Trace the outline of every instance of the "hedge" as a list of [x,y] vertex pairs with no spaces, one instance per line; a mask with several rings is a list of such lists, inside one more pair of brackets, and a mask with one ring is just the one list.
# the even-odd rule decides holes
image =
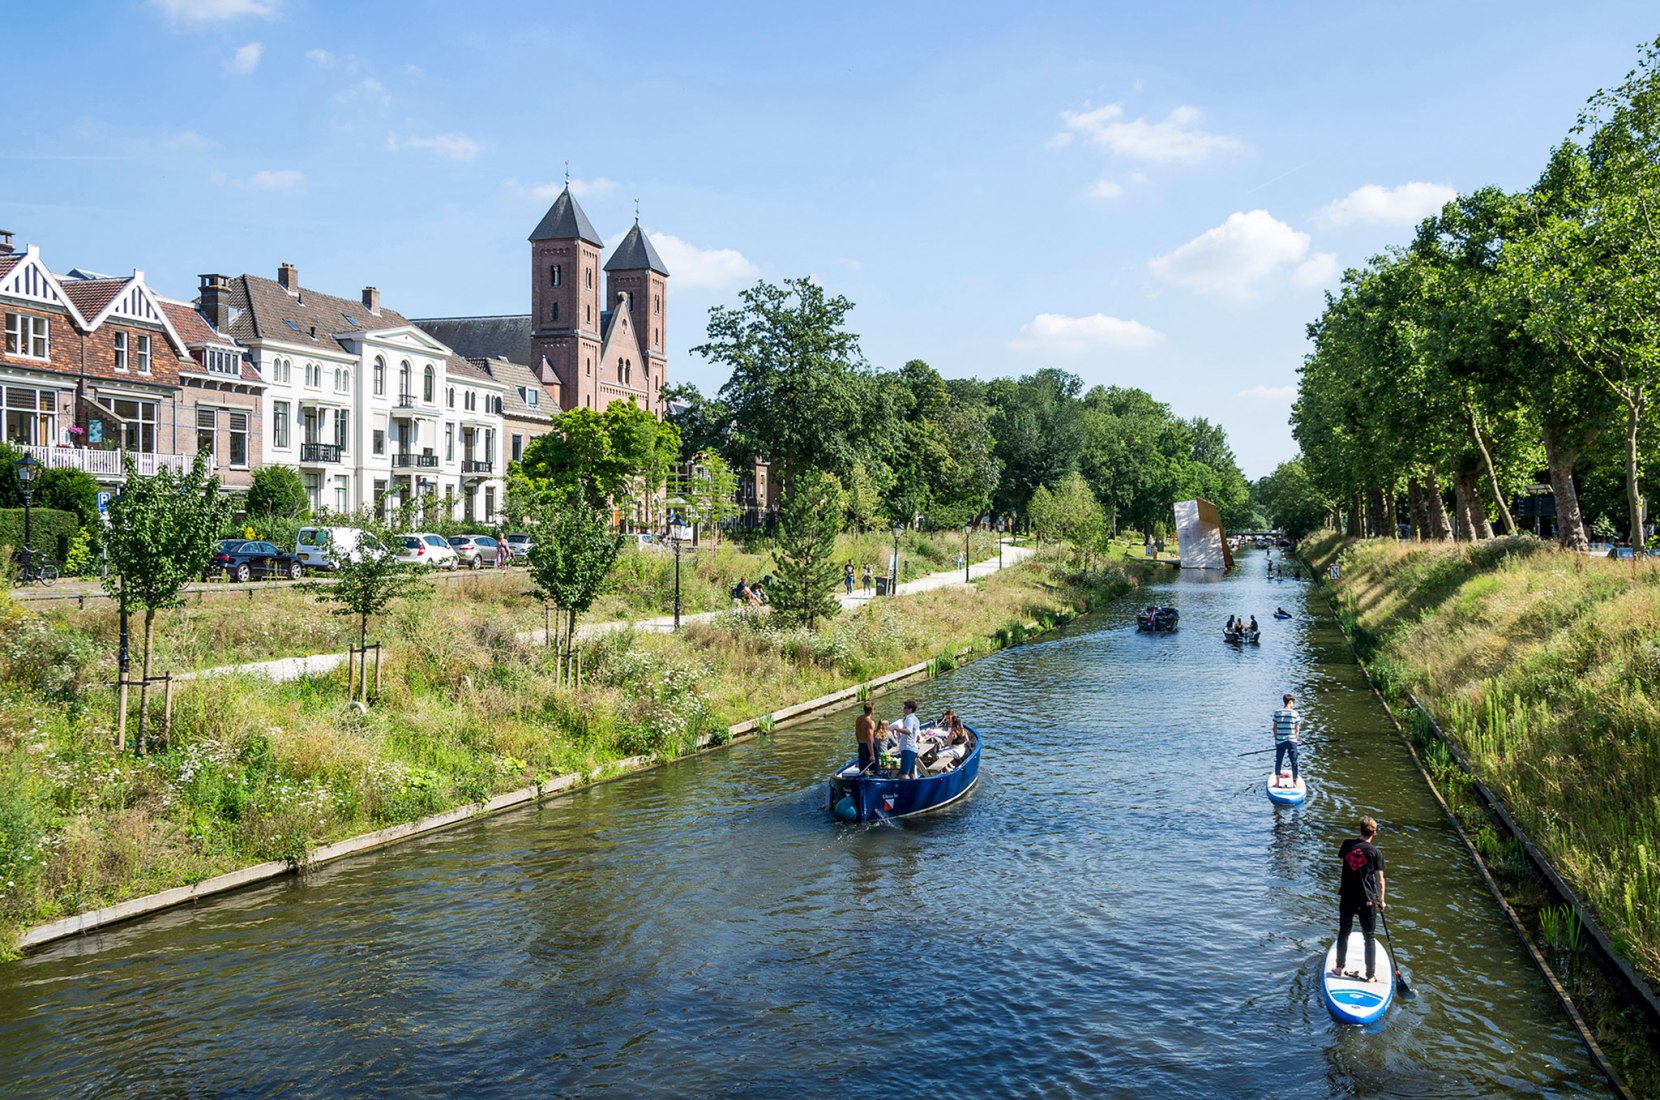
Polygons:
[[[73,513],[49,508],[31,508],[30,513],[30,531],[34,549],[50,554],[53,561],[61,566],[67,554],[69,543],[81,526],[80,518]],[[15,552],[24,546],[24,508],[0,509],[0,546],[11,547]]]

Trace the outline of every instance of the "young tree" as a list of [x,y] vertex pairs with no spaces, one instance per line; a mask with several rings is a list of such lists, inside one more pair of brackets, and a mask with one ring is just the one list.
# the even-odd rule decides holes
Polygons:
[[533,542],[527,558],[534,595],[555,610],[559,617],[547,641],[556,646],[556,662],[561,674],[570,668],[578,617],[588,611],[600,592],[621,551],[624,540],[622,533],[611,525],[609,511],[577,494],[545,493],[532,503]]
[[251,518],[297,519],[306,517],[310,511],[309,499],[305,485],[298,471],[291,467],[270,464],[255,471],[246,501],[247,515]]
[[841,575],[835,558],[836,538],[841,526],[840,487],[832,476],[816,470],[799,471],[791,488],[785,495],[780,508],[777,556],[777,575],[768,595],[776,615],[785,621],[800,622],[811,630],[821,618],[833,617],[840,608],[833,591]]
[[[128,613],[137,608],[144,611],[138,749],[141,756],[147,749],[147,708],[154,618],[159,609],[180,606],[183,587],[206,572],[215,549],[214,537],[230,516],[230,503],[220,492],[219,479],[208,474],[208,466],[199,455],[188,473],[176,475],[164,469],[151,476],[138,475],[131,455],[124,460],[126,480],[122,492],[110,503],[106,541],[109,569],[102,584],[116,601],[123,626],[123,647]],[[123,736],[117,748],[125,748]]]
[[603,413],[579,407],[556,416],[551,431],[528,444],[517,468],[538,492],[548,491],[560,496],[578,494],[588,501],[651,501],[661,488],[678,455],[680,444],[679,430],[630,402],[614,402]]
[[400,560],[397,551],[406,524],[387,522],[371,509],[359,512],[346,524],[363,532],[362,540],[353,548],[331,543],[328,554],[335,578],[330,583],[310,583],[302,586],[322,602],[335,604],[332,614],[358,619],[360,647],[366,646],[369,618],[386,612],[396,600],[430,590],[430,580],[414,566]]

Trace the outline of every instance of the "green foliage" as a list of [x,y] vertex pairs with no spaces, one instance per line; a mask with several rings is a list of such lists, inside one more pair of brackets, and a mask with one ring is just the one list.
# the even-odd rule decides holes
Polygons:
[[[680,451],[679,430],[631,402],[618,400],[601,412],[583,408],[568,410],[555,417],[551,431],[529,443],[516,469],[535,491],[567,496],[577,492],[590,501],[651,501],[662,486]],[[510,499],[517,501],[524,493],[510,490]],[[521,506],[532,509],[534,501]]]
[[82,526],[71,539],[63,559],[62,573],[72,576],[87,576],[99,571],[100,563],[95,551],[91,527]]
[[346,547],[337,542],[330,544],[328,555],[333,574],[330,584],[308,583],[302,587],[323,603],[332,605],[331,614],[355,619],[358,624],[358,646],[366,645],[370,617],[384,614],[400,599],[431,591],[431,579],[415,566],[399,559],[396,549],[408,525],[406,521],[388,522],[373,510],[365,510],[350,517],[344,525],[357,528],[364,533],[357,547]]
[[1260,480],[1253,488],[1265,512],[1270,525],[1278,527],[1294,538],[1299,538],[1320,528],[1330,512],[1329,503],[1314,485],[1300,458],[1279,464],[1269,476]]
[[205,573],[213,556],[215,536],[228,520],[230,503],[221,492],[219,480],[209,474],[207,465],[199,456],[188,472],[176,475],[164,469],[150,476],[139,475],[130,456],[126,460],[126,481],[121,493],[109,505],[109,526],[105,538],[109,568],[103,586],[123,609],[142,609],[151,614],[158,609],[179,606],[183,587]]
[[593,605],[619,556],[625,537],[611,525],[609,511],[583,499],[579,494],[564,495],[548,493],[531,501],[533,542],[527,558],[535,596],[559,610],[563,616],[562,631],[557,632],[561,656],[571,653],[577,619]]
[[833,617],[840,609],[834,593],[843,573],[836,560],[836,537],[841,525],[840,487],[830,475],[811,470],[798,474],[780,509],[776,581],[767,592],[776,616],[785,622],[800,622],[811,630],[819,619]]
[[[35,507],[30,509],[29,526],[34,550],[50,555],[54,561],[61,563],[66,559],[71,542],[83,526],[78,517],[72,513],[46,508]],[[24,508],[0,509],[0,546],[7,546],[20,551],[24,544]]]
[[679,508],[686,522],[697,525],[705,531],[713,530],[738,513],[739,509],[736,499],[737,479],[730,466],[720,454],[710,451],[696,454],[689,460],[690,472],[673,479],[672,494],[681,501]]
[[302,478],[295,468],[278,465],[269,465],[256,470],[246,500],[246,512],[251,523],[274,519],[283,520],[303,520],[310,515],[309,498]]

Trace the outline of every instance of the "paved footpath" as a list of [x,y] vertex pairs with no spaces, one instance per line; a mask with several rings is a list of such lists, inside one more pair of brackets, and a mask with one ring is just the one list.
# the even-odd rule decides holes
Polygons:
[[[184,680],[240,673],[266,676],[277,681],[286,681],[329,672],[345,664],[348,656],[344,653],[326,653],[217,667],[178,675],[175,679]],[[626,628],[655,632],[672,632],[674,623],[673,615],[640,619],[578,624],[578,639],[589,639]],[[1035,552],[1032,548],[1004,542],[1000,563],[996,556],[968,566],[970,579],[983,578],[1027,559]],[[898,595],[903,596],[964,583],[963,570],[953,569],[930,574],[898,585]],[[843,608],[853,610],[877,597],[857,590],[851,595],[838,591],[837,598]],[[681,615],[681,624],[712,621],[732,609]],[[535,644],[545,644],[545,631],[538,629],[519,634],[520,641]]]

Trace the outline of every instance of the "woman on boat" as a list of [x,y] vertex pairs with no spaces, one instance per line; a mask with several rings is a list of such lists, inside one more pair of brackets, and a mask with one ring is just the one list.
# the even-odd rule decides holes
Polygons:
[[1236,619],[1234,615],[1230,614],[1225,624],[1224,631],[1225,634],[1231,634],[1235,633],[1235,629]]

